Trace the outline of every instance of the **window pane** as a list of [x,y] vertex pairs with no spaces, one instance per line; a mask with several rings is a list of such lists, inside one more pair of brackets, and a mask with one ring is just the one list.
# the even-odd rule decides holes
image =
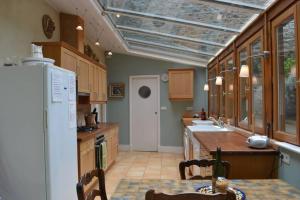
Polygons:
[[[234,85],[234,71],[227,71],[225,75],[225,87],[226,93],[225,102],[226,116],[225,116],[227,120],[230,124],[234,124]],[[229,60],[228,60],[226,64],[226,68],[227,70],[231,70],[234,66],[233,65],[233,60],[231,59]]]
[[[254,120],[255,127],[263,128],[264,127],[263,122],[263,111],[264,113],[263,104],[263,70],[262,59],[263,58],[259,57],[254,56],[256,57],[252,57],[251,64],[252,62],[252,90],[253,110],[252,112],[254,116],[253,120]],[[251,47],[251,51],[252,55],[258,55],[260,54],[262,49],[262,45],[261,40],[258,40],[252,44]]]
[[[246,125],[248,125],[248,120],[249,122],[248,116],[248,112],[249,112],[248,108],[249,102],[249,78],[240,78],[240,93],[239,91],[240,97],[240,102],[239,100],[240,105],[240,109],[239,118],[240,122]],[[240,66],[245,65],[247,65],[247,50],[245,49],[241,51],[240,51],[239,55],[240,61]]]
[[[219,90],[220,106],[220,116],[223,116],[221,117],[225,116],[225,85],[223,80],[223,83],[220,87],[219,85],[220,90]],[[225,71],[225,63],[221,63],[223,64],[220,64],[220,71]],[[222,73],[221,76],[224,76],[224,73]]]
[[209,81],[209,92],[210,98],[209,96],[210,100],[210,116],[214,116],[217,115],[217,89],[215,84],[215,80],[214,78],[216,77],[216,68],[212,69],[209,73],[209,79],[213,79]]
[[296,70],[295,39],[295,22],[293,17],[292,17],[278,27],[276,31],[277,33],[277,63],[278,97],[278,127],[280,131],[282,131],[293,134],[296,134],[296,79]]

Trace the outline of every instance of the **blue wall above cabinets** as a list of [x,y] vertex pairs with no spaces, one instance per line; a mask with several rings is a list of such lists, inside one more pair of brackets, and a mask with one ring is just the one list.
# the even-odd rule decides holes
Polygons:
[[[109,99],[107,109],[107,120],[113,122],[118,122],[120,125],[120,144],[125,145],[129,145],[130,141],[129,135],[129,76],[136,75],[160,75],[168,72],[168,68],[177,68],[192,67],[183,64],[179,64],[163,61],[150,59],[120,54],[114,54],[112,58],[107,60],[106,61],[108,68],[108,79],[109,83],[116,83],[121,82],[125,83],[125,98],[114,100]],[[207,111],[207,92],[203,92],[203,87],[206,81],[206,68],[196,68],[195,73],[195,86],[194,101],[182,102],[170,102],[168,98],[168,82],[160,82],[160,102],[161,106],[167,107],[167,110],[161,110],[161,121],[160,125],[161,135],[161,142],[160,146],[168,146],[177,147],[182,146],[182,131],[181,118],[183,113],[187,107],[193,107],[194,110],[199,110],[203,107]]]

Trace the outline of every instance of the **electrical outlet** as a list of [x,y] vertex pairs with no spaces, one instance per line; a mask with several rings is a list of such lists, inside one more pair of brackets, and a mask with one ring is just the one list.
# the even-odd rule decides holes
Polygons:
[[286,153],[281,152],[280,155],[281,161],[284,163],[289,165],[290,163],[290,155]]
[[166,106],[162,106],[161,109],[162,110],[167,110],[167,107]]
[[186,109],[185,107],[186,111],[192,111],[193,109],[193,107],[186,107]]

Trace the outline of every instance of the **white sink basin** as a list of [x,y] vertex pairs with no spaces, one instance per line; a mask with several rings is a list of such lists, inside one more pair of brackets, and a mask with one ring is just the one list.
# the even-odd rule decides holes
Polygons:
[[192,121],[193,125],[213,125],[213,121],[209,120],[194,120]]
[[210,133],[217,132],[215,133],[222,132],[230,132],[234,130],[227,128],[222,128],[218,126],[212,125],[197,125],[195,126],[188,126],[188,129],[192,132],[201,132]]

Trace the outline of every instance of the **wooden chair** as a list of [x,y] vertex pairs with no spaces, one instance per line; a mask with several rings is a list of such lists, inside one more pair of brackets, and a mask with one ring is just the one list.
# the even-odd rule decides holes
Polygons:
[[[180,162],[179,166],[179,170],[180,174],[182,180],[186,180],[185,169],[191,166],[197,166],[201,168],[206,168],[214,165],[214,164],[216,160],[214,159],[210,160],[204,159],[200,159],[202,160],[192,160],[184,161]],[[230,163],[226,161],[222,161],[222,163],[224,167],[225,174],[225,178],[228,178],[230,171]],[[188,179],[191,180],[208,180],[212,178],[212,176],[207,176],[195,175]]]
[[[96,198],[94,197],[100,196],[101,200],[107,200],[106,190],[105,185],[105,180],[104,171],[101,169],[96,169],[87,173],[82,176],[77,184],[77,188],[76,186],[78,200],[93,200]],[[90,192],[86,194],[84,192],[84,186],[90,183],[94,177],[97,177],[99,182],[99,190],[93,190]]]
[[219,194],[221,193],[214,194],[208,195],[210,194],[191,193],[185,193],[173,195],[169,195],[162,193],[155,193],[155,191],[153,190],[148,190],[145,196],[145,200],[236,200],[236,196],[234,192],[229,190],[228,190],[226,194]]

